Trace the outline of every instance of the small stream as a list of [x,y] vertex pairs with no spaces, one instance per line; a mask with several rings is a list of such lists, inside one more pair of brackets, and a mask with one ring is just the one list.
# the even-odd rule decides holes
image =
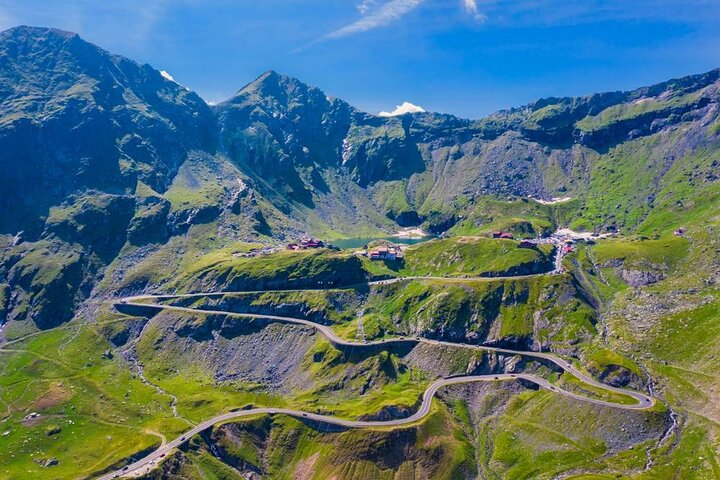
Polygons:
[[651,450],[661,448],[666,441],[671,437],[677,428],[679,416],[675,410],[671,407],[669,403],[657,396],[655,394],[654,382],[649,372],[645,366],[636,360],[634,359],[648,379],[647,390],[649,395],[660,400],[670,412],[669,414],[671,421],[670,426],[665,430],[656,447],[646,450],[647,461],[644,470],[647,471],[655,464],[651,454]]
[[177,409],[178,398],[174,395],[166,391],[159,386],[148,380],[144,373],[144,366],[140,363],[134,347],[143,335],[151,320],[148,320],[143,327],[136,338],[123,349],[118,352],[120,356],[121,356],[132,365],[133,369],[137,372],[138,376],[144,384],[155,389],[159,394],[171,398],[170,406],[174,417],[179,419],[191,426],[194,426],[194,424],[180,415]]

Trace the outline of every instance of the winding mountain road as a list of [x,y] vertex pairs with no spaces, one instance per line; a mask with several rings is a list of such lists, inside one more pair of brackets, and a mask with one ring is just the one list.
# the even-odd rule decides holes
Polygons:
[[[263,291],[219,292],[167,295],[145,295],[122,298],[116,305],[120,307],[127,306],[143,309],[173,311],[182,313],[223,315],[233,317],[257,319],[312,327],[323,335],[337,348],[365,348],[397,344],[416,345],[421,344],[488,351],[502,354],[528,356],[551,362],[587,385],[603,390],[632,397],[636,403],[632,404],[619,403],[587,397],[561,388],[536,375],[520,373],[510,374],[463,376],[440,379],[431,384],[424,393],[420,407],[415,414],[406,418],[384,421],[364,421],[350,420],[291,409],[277,408],[258,408],[231,412],[219,415],[203,422],[139,460],[122,469],[102,476],[99,480],[141,475],[148,472],[171,451],[187,441],[193,436],[216,424],[240,418],[263,414],[277,415],[282,414],[305,420],[328,424],[343,428],[396,427],[413,423],[429,414],[433,398],[438,390],[446,386],[485,381],[506,381],[525,380],[545,389],[567,397],[597,405],[629,410],[643,410],[652,408],[656,402],[654,398],[639,392],[614,387],[601,383],[579,370],[569,362],[553,354],[540,352],[514,350],[487,346],[458,343],[422,338],[398,338],[361,342],[355,342],[341,338],[328,326],[307,320],[293,317],[203,309],[161,304],[155,301],[185,298],[213,297],[236,294],[266,293],[270,290]],[[374,286],[412,279],[408,277],[371,282]],[[478,277],[464,280],[498,280],[499,278]],[[449,280],[442,276],[436,279]],[[428,277],[417,277],[417,279],[428,279]]]
[[163,445],[145,457],[131,464],[122,470],[116,471],[100,477],[100,480],[107,480],[124,476],[139,476],[146,473],[154,468],[156,464],[175,448],[183,444],[193,436],[214,425],[236,419],[264,414],[269,415],[288,415],[302,420],[328,424],[344,428],[364,428],[395,427],[411,424],[423,418],[430,413],[433,398],[439,389],[451,385],[463,384],[483,381],[524,380],[535,383],[544,388],[578,399],[598,404],[616,407],[618,404],[591,399],[557,388],[542,378],[529,374],[499,374],[495,375],[462,376],[437,380],[425,390],[420,407],[416,413],[407,418],[385,421],[354,421],[292,409],[278,408],[259,408],[244,410],[240,410],[219,415],[201,423],[170,442]]
[[324,287],[320,283],[318,287],[310,287],[282,289],[247,290],[176,294],[142,295],[123,298],[129,302],[135,300],[149,299],[166,300],[180,298],[207,297],[219,297],[228,295],[255,294],[278,292],[290,293],[297,292],[339,290],[346,290],[360,287],[390,285],[396,283],[415,281],[441,281],[446,283],[455,282],[491,282],[509,280],[528,279],[546,275],[554,275],[562,272],[561,257],[557,257],[554,263],[553,270],[544,273],[528,274],[512,276],[469,276],[465,277],[423,276],[411,276],[395,277],[356,284]]

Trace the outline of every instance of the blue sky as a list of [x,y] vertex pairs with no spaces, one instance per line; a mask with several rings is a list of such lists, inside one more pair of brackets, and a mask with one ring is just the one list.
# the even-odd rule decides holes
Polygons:
[[269,68],[293,76],[375,114],[408,100],[429,110],[477,118],[503,108],[522,105],[540,97],[581,95],[601,91],[627,89],[720,66],[720,0],[709,0],[313,0],[119,0],[114,2],[89,0],[0,0],[0,29],[20,24],[51,26],[74,31],[106,49],[169,72],[177,80],[210,101],[221,101]]

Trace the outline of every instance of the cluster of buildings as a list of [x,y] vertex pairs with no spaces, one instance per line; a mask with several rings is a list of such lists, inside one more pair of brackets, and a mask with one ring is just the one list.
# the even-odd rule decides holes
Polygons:
[[[491,234],[492,238],[499,239],[514,239],[514,235],[510,232],[502,231],[496,231]],[[529,240],[521,240],[518,246],[519,248],[523,248],[532,249],[536,248],[536,242]]]
[[371,260],[389,260],[393,261],[404,257],[403,248],[397,245],[391,245],[389,246],[379,246],[369,250],[361,250],[354,253],[359,255],[366,256]]
[[289,250],[302,250],[311,249],[322,248],[326,246],[323,241],[317,239],[311,238],[305,238],[296,243],[289,243],[286,248]]
[[574,243],[572,242],[574,241],[565,241],[565,242],[561,247],[562,254],[564,255],[569,253],[572,252]]

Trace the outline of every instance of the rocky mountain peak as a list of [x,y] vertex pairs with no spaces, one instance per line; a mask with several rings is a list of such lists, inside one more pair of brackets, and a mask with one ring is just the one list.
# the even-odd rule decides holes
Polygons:
[[231,106],[249,107],[260,107],[267,115],[276,117],[289,114],[293,114],[297,116],[314,116],[321,115],[332,108],[337,101],[347,106],[344,102],[329,99],[321,89],[307,84],[295,78],[271,70],[264,73],[238,91],[236,95],[227,101],[219,105],[220,109]]
[[[23,26],[0,32],[0,188],[4,197],[0,202],[0,211],[9,212],[0,218],[0,231],[15,232],[22,229],[38,234],[50,206],[60,204],[71,195],[89,189],[114,193],[132,191],[138,178],[160,192],[165,190],[189,151],[195,149],[213,150],[215,122],[212,112],[200,97],[174,82],[168,81],[155,69],[109,53],[72,33],[54,29]],[[17,178],[35,180],[29,184],[18,182]]]
[[29,94],[57,93],[72,86],[81,75],[95,76],[109,60],[110,55],[101,49],[83,40],[76,34],[56,29],[21,26],[0,33],[0,101],[6,100],[8,96],[23,96]]
[[22,25],[0,32],[0,40],[4,43],[10,39],[14,39],[20,42],[27,42],[53,44],[57,45],[72,39],[80,39],[79,35],[76,33],[48,27],[39,27]]

